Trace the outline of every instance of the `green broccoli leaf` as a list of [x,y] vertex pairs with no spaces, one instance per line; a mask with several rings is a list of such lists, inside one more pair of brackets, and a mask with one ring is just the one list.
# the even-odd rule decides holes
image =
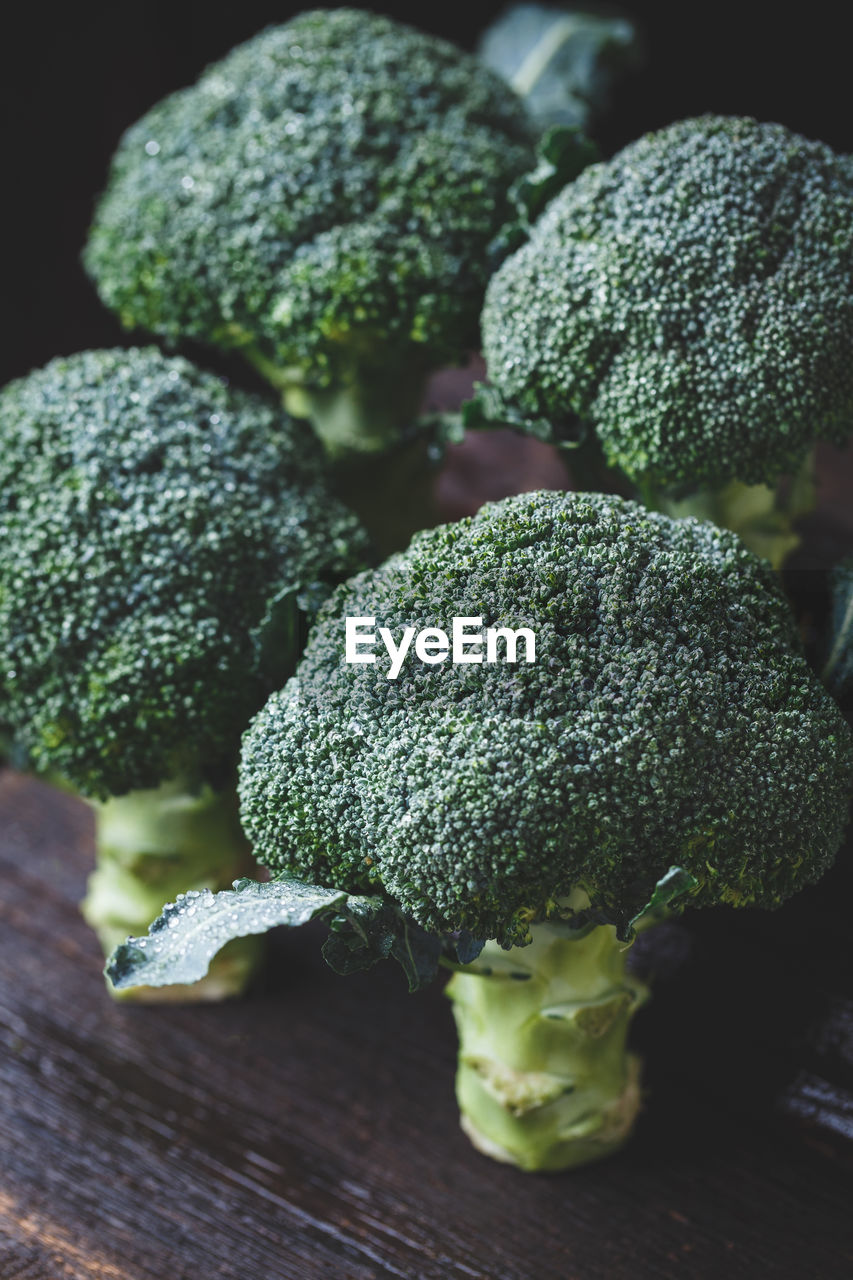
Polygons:
[[831,579],[832,597],[832,608],[827,659],[820,677],[831,694],[838,699],[842,699],[853,693],[853,557],[836,566]]
[[323,959],[336,973],[344,975],[368,969],[381,959],[388,958],[396,938],[396,912],[381,898],[348,899],[346,911],[334,916],[330,922],[330,932],[322,948]]
[[606,109],[616,75],[640,64],[642,54],[636,27],[625,17],[582,12],[560,6],[521,4],[510,7],[483,33],[478,52],[482,60],[511,84],[541,127],[557,124],[587,127]]
[[567,449],[574,449],[586,441],[589,427],[578,419],[565,415],[559,419],[526,415],[504,399],[495,386],[483,383],[474,383],[472,398],[461,405],[461,420],[464,431],[505,427],[520,431],[546,443],[553,443]]
[[187,892],[166,906],[150,927],[147,937],[133,938],[117,947],[108,961],[104,972],[118,990],[141,985],[156,986],[196,982],[204,976],[212,959],[231,938],[262,933],[278,925],[296,927],[318,917],[341,914],[353,900],[344,892],[314,885],[284,876],[265,883],[244,879],[235,881],[233,889],[215,893],[207,889]]
[[510,197],[526,224],[531,226],[549,201],[589,165],[597,161],[599,157],[598,148],[578,127],[554,126],[547,130],[537,148],[538,160],[536,168],[516,181],[510,191]]
[[451,936],[456,961],[461,965],[471,964],[481,953],[485,945],[485,940],[476,938],[467,930],[463,930]]
[[265,932],[277,926],[297,927],[317,918],[329,921],[330,931],[321,952],[332,970],[343,975],[367,969],[382,959],[393,957],[405,971],[410,991],[418,990],[436,976],[443,939],[418,927],[385,898],[354,895],[282,875],[264,884],[249,879],[235,880],[233,889],[214,893],[207,889],[180,894],[175,902],[167,905],[150,927],[147,937],[132,938],[115,949],[104,971],[116,989],[193,983],[204,977],[214,956],[232,939]]
[[409,991],[413,992],[428,984],[436,975],[442,950],[441,938],[426,931],[406,917],[399,915],[399,927],[389,954],[402,966],[408,982]]
[[572,182],[589,166],[599,159],[598,147],[576,126],[555,125],[547,129],[537,145],[537,167],[516,180],[509,189],[509,199],[516,216],[504,225],[489,245],[489,260],[495,270],[512,253],[521,247],[527,239],[533,225],[550,200]]
[[256,658],[259,663],[268,664],[278,658],[279,662],[293,664],[298,656],[298,615],[300,590],[297,586],[287,585],[280,590],[267,602],[264,616],[251,637]]
[[636,932],[647,927],[663,918],[674,910],[680,910],[684,904],[675,901],[683,896],[693,892],[700,883],[689,871],[677,866],[672,866],[657,882],[646,905],[630,919],[628,926],[628,938],[632,937]]
[[382,898],[349,899],[345,911],[332,920],[330,934],[323,946],[323,956],[332,969],[342,975],[370,968],[381,959],[392,957],[402,966],[411,993],[432,982],[437,972],[442,949],[442,937],[427,932],[401,913],[393,904]]

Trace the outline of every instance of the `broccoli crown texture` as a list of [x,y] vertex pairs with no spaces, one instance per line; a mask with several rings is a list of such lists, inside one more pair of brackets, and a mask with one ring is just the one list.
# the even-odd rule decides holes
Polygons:
[[[322,609],[297,672],[256,717],[244,738],[240,782],[243,823],[259,857],[271,866],[351,890],[380,886],[423,926],[513,941],[574,888],[584,888],[601,917],[619,923],[644,907],[667,868],[678,864],[697,878],[696,902],[772,906],[823,872],[839,844],[853,776],[853,740],[837,709],[804,661],[792,617],[770,568],[746,550],[736,536],[692,519],[676,521],[616,497],[538,492],[490,504],[475,517],[418,534],[407,551],[339,587]],[[531,628],[537,637],[536,662],[426,665],[412,658],[392,681],[384,655],[372,665],[344,664],[344,617],[373,617],[399,641],[403,626],[448,628],[451,617],[483,617],[486,625]]]
[[743,118],[707,116],[678,123],[631,144],[608,162],[590,167],[548,205],[526,245],[506,261],[490,283],[482,320],[489,376],[504,398],[529,416],[558,419],[572,412],[593,421],[608,459],[634,479],[647,478],[659,487],[690,490],[728,482],[769,483],[797,467],[817,436],[842,443],[853,427],[853,161],[782,127]]
[[236,762],[240,734],[249,717],[294,668],[297,620],[296,594],[323,581],[336,581],[364,563],[365,538],[357,522],[327,491],[318,445],[280,410],[255,396],[228,390],[218,378],[151,350],[88,352],[57,360],[0,392],[0,681],[2,713],[35,766],[63,775],[84,794],[102,797],[157,785],[183,764],[213,783]]
[[309,12],[260,34],[207,70],[196,85],[166,98],[126,133],[115,157],[108,188],[98,210],[85,260],[105,302],[130,326],[138,325],[170,338],[189,336],[222,345],[248,345],[277,368],[300,368],[314,385],[329,385],[353,364],[377,362],[391,349],[418,348],[427,364],[455,358],[477,339],[478,314],[487,277],[486,247],[509,213],[508,186],[533,162],[527,118],[519,99],[500,78],[459,49],[382,17],[343,9]]

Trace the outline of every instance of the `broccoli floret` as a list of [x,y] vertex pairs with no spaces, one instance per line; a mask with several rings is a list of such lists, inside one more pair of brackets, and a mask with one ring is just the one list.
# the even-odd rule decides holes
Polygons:
[[478,315],[488,274],[487,247],[509,212],[508,187],[532,162],[530,126],[519,99],[499,77],[457,48],[378,15],[344,9],[309,12],[260,34],[208,69],[195,86],[169,96],[126,133],[115,157],[107,190],[97,210],[85,261],[105,302],[129,326],[141,326],[174,341],[188,337],[242,350],[286,396],[288,407],[313,420],[331,451],[381,449],[412,423],[426,371],[461,357],[477,343]]
[[[641,909],[670,865],[679,864],[698,880],[694,903],[772,906],[824,872],[838,845],[851,764],[849,735],[835,707],[805,664],[792,616],[770,570],[746,551],[735,536],[694,520],[674,521],[617,498],[542,493],[493,504],[471,519],[416,536],[407,552],[341,586],[322,610],[296,675],[260,712],[244,742],[241,790],[244,822],[258,856],[270,866],[359,893],[381,884],[422,927],[461,931],[509,943],[525,939],[528,919],[542,918],[554,898],[582,885],[597,910],[620,925]],[[398,637],[405,626],[434,627],[451,617],[481,617],[536,633],[536,662],[430,665],[412,659],[392,681],[382,653],[373,666],[342,662],[344,618],[370,616]]]
[[33,768],[60,779],[96,805],[100,862],[90,888],[87,913],[109,950],[130,927],[145,926],[168,898],[192,885],[227,885],[247,861],[237,818],[233,782],[240,736],[250,716],[293,670],[306,627],[302,617],[317,594],[365,562],[366,539],[357,522],[328,492],[321,447],[281,411],[254,396],[230,390],[217,378],[152,350],[87,352],[54,362],[0,392],[0,633],[6,638],[0,661],[0,715]]
[[559,422],[574,414],[592,423],[608,463],[622,469],[653,504],[706,489],[694,511],[766,536],[755,549],[779,557],[773,537],[790,538],[789,516],[802,506],[799,490],[781,513],[767,493],[743,493],[743,486],[768,486],[802,466],[815,439],[845,442],[853,428],[853,160],[777,125],[711,115],[681,122],[641,138],[605,163],[590,167],[547,206],[527,244],[506,261],[490,283],[482,320],[489,377],[506,403],[529,418]]
[[[324,914],[334,919],[326,958],[347,972],[362,942],[370,959],[407,950],[410,971],[422,965],[430,940],[453,947],[460,965],[449,986],[461,1037],[458,1091],[466,1129],[484,1151],[528,1168],[561,1168],[606,1154],[625,1139],[638,1106],[637,1065],[625,1049],[628,1024],[646,989],[626,972],[623,939],[683,903],[775,906],[826,870],[840,843],[853,777],[853,734],[805,662],[794,622],[773,571],[730,533],[694,520],[675,520],[613,496],[537,493],[489,504],[474,517],[415,536],[408,551],[340,586],[322,608],[296,673],[255,718],[244,738],[239,787],[243,822],[257,855],[279,876],[270,884],[171,906],[149,938],[119,949],[109,970],[122,982],[142,971],[165,983],[228,936]],[[510,663],[404,660],[395,676],[381,646],[372,664],[345,662],[345,619],[373,619],[399,645],[404,629],[450,628],[453,617],[534,633],[534,660]],[[387,921],[390,908],[415,923],[401,946]],[[202,946],[198,915],[208,916],[210,930]],[[308,889],[306,879],[335,889]]]
[[[645,990],[625,973],[618,941],[676,866],[695,903],[773,906],[824,872],[839,845],[853,773],[853,742],[840,714],[806,666],[791,615],[769,568],[746,551],[735,536],[691,520],[676,522],[618,499],[542,494],[509,499],[462,523],[416,537],[409,551],[338,589],[319,619],[296,675],[256,718],[244,741],[240,786],[243,820],[257,856],[272,868],[353,892],[385,894],[428,932],[459,931],[494,940],[450,986],[462,1042],[458,1088],[466,1129],[485,1150],[532,1168],[559,1167],[603,1154],[624,1139],[639,1102],[635,1065],[624,1051],[628,1023]],[[390,681],[386,663],[347,665],[341,661],[345,617],[371,616],[398,638],[404,626],[440,626],[451,617],[479,617],[536,633],[536,663],[429,666],[416,661]],[[538,924],[574,901],[601,923],[586,934],[577,922]]]

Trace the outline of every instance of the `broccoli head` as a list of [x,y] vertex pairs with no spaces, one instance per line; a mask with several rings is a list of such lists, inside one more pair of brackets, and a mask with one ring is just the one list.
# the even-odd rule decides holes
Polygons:
[[[837,710],[804,662],[790,611],[770,571],[732,535],[694,520],[676,521],[616,498],[543,493],[494,503],[469,520],[416,536],[407,552],[339,587],[320,614],[296,675],[256,718],[244,741],[241,788],[244,823],[258,856],[272,867],[357,892],[381,887],[427,930],[462,930],[507,943],[524,941],[530,920],[547,916],[554,900],[581,886],[599,914],[621,926],[640,911],[671,864],[680,865],[696,879],[695,903],[773,906],[824,871],[838,846],[851,774],[851,738]],[[350,666],[341,660],[346,616],[373,616],[398,637],[405,626],[434,627],[453,616],[477,617],[536,632],[536,662],[429,665],[413,659],[390,681],[386,662]]]
[[[107,189],[97,210],[85,261],[105,303],[129,326],[140,326],[171,340],[190,338],[242,350],[333,443],[375,448],[416,409],[422,372],[460,357],[478,341],[478,315],[488,274],[486,248],[509,212],[507,188],[531,163],[530,125],[519,99],[498,76],[452,45],[360,10],[311,11],[259,34],[206,71],[196,85],[167,97],[126,133],[115,157]],[[344,407],[336,392],[350,393]]]
[[[330,495],[320,446],[273,404],[227,388],[218,378],[152,350],[86,352],[56,361],[0,392],[0,631],[5,638],[0,675],[2,717],[34,768],[54,776],[100,805],[100,843],[169,853],[167,889],[208,882],[205,874],[187,876],[187,862],[207,868],[220,830],[219,855],[231,847],[225,884],[235,875],[234,841],[240,841],[232,784],[242,730],[252,714],[294,668],[312,598],[365,561],[366,539],[355,519]],[[153,899],[145,925],[169,896],[149,865]],[[191,854],[193,814],[206,829]],[[210,819],[210,806],[233,810],[233,817]]]
[[853,160],[775,124],[708,115],[672,125],[632,143],[608,162],[590,167],[549,204],[527,243],[503,264],[489,285],[482,321],[489,376],[501,397],[522,417],[558,422],[574,414],[592,422],[607,460],[651,493],[717,491],[730,482],[767,486],[799,468],[817,437],[842,443],[853,429]]
[[335,582],[364,561],[366,541],[355,520],[327,491],[320,449],[278,409],[257,397],[228,389],[218,378],[152,350],[86,352],[61,360],[3,389],[0,399],[0,630],[6,637],[3,679],[7,716],[36,766],[61,774],[81,792],[99,798],[157,784],[172,775],[177,761],[214,785],[232,770],[246,719],[291,670],[297,657],[298,602],[317,582]]
[[[638,1066],[626,1049],[627,1027],[646,989],[625,967],[624,943],[636,930],[686,903],[773,906],[823,873],[840,843],[853,777],[853,736],[801,654],[797,632],[773,571],[730,533],[694,520],[675,520],[614,496],[538,493],[494,503],[472,518],[416,536],[408,551],[340,586],[323,606],[294,677],[267,702],[244,737],[239,787],[243,821],[256,853],[278,875],[270,882],[170,905],[148,937],[118,949],[108,971],[118,980],[174,981],[229,936],[324,914],[333,924],[324,954],[342,972],[389,954],[425,973],[430,944],[458,969],[448,986],[461,1039],[457,1090],[465,1128],[479,1149],[528,1169],[558,1169],[600,1157],[624,1141],[639,1106]],[[514,662],[436,661],[437,636],[455,618],[519,631]],[[345,663],[345,619],[387,629],[399,657],[404,627],[420,632],[413,658]],[[522,628],[533,633],[535,661],[521,660]]]
[[[531,1169],[560,1168],[599,1157],[623,1142],[639,1106],[638,1063],[624,1050],[629,1020],[646,989],[626,971],[616,936],[681,892],[697,903],[774,906],[824,871],[840,843],[853,776],[853,741],[836,708],[805,664],[790,613],[769,568],[746,551],[735,536],[692,520],[676,521],[614,498],[541,494],[509,499],[464,522],[417,536],[408,552],[339,588],[319,619],[296,675],[256,718],[244,741],[241,775],[242,818],[259,857],[273,868],[356,892],[385,894],[428,932],[463,931],[493,941],[448,986],[461,1039],[457,1089],[466,1133],[486,1153]],[[439,627],[451,617],[480,618],[535,632],[535,663],[430,665],[415,661],[390,681],[385,664],[345,665],[341,660],[343,618],[372,616],[399,638],[404,627]],[[559,922],[561,909],[589,911],[568,925]]]
[[[456,968],[448,988],[460,1033],[459,1097],[465,1130],[483,1152],[529,1169],[559,1169],[605,1155],[625,1140],[639,1106],[638,1064],[626,1049],[630,1019],[647,990],[625,967],[625,939],[685,903],[774,906],[822,873],[838,848],[853,779],[853,734],[803,658],[794,624],[771,568],[747,551],[734,534],[601,495],[538,493],[496,502],[468,520],[417,535],[409,550],[341,585],[322,608],[296,673],[255,718],[243,739],[240,785],[242,819],[257,854],[276,874],[269,884],[237,884],[232,892],[189,896],[166,909],[149,935],[117,948],[107,971],[121,985],[141,978],[162,984],[198,976],[226,938],[325,915],[332,926],[323,954],[345,974],[390,954],[402,962],[413,986],[433,974],[441,956]],[[448,663],[437,634],[454,620],[517,632],[515,662],[495,662],[474,645]],[[346,663],[346,619],[374,628],[397,657]],[[405,627],[418,633],[414,655],[400,657]]]

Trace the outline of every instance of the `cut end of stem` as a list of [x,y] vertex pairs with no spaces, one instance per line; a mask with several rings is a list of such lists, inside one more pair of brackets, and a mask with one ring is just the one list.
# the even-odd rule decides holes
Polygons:
[[448,985],[460,1038],[457,1092],[463,1128],[480,1152],[528,1171],[559,1171],[600,1159],[620,1147],[628,1137],[640,1107],[639,1060],[625,1048],[630,1019],[648,994],[644,985],[626,972],[624,949],[611,926],[599,926],[583,934],[555,921],[534,926],[531,945],[506,951],[489,942],[473,968],[456,972]]
[[630,1053],[627,1058],[627,1078],[622,1094],[607,1108],[591,1116],[574,1121],[563,1130],[556,1126],[548,1151],[512,1151],[504,1147],[479,1129],[472,1118],[463,1111],[460,1116],[460,1126],[475,1148],[483,1154],[502,1163],[513,1164],[527,1172],[560,1172],[596,1161],[614,1153],[623,1146],[631,1133],[642,1102],[641,1083],[641,1059]]

